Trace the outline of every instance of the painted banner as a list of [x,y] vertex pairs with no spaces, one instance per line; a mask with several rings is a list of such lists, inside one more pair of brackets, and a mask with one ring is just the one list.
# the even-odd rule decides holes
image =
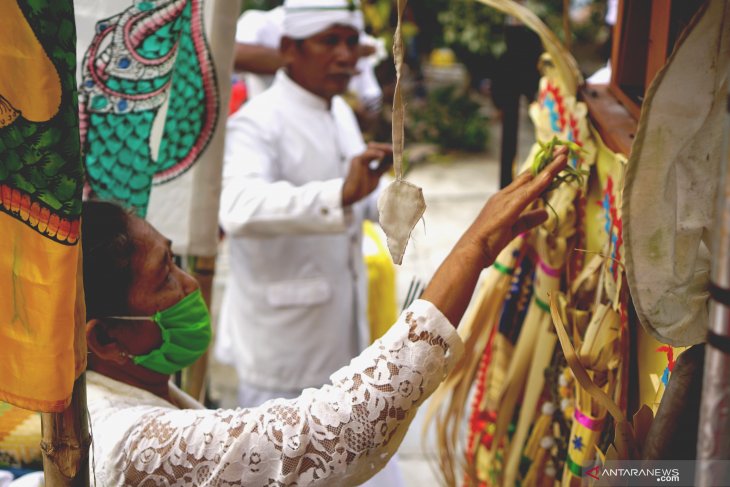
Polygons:
[[[240,1],[164,0],[76,0],[76,20],[79,33],[78,56],[83,60],[78,71],[82,145],[87,176],[87,196],[117,201],[148,220],[175,243],[173,249],[178,254],[214,256],[217,248],[217,217],[224,125],[221,121],[221,110],[227,106],[234,43],[235,21],[240,10]],[[214,34],[209,45],[205,30]]]
[[76,40],[73,7],[71,0],[0,0],[0,368],[0,399],[26,409],[48,412],[61,412],[69,403],[75,378],[85,369],[84,310],[79,236],[82,182],[75,73],[76,59],[74,48]]

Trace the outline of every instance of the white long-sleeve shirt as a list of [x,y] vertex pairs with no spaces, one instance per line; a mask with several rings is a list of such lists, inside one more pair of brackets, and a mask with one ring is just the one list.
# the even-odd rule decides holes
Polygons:
[[463,345],[454,328],[437,308],[427,301],[417,300],[401,316],[388,333],[331,376],[331,383],[319,389],[308,389],[294,400],[272,400],[252,409],[218,410],[180,409],[150,393],[89,371],[87,377],[88,406],[92,424],[94,464],[97,483],[108,487],[125,485],[218,486],[244,485],[248,487],[302,485],[342,486],[359,485],[380,469],[396,451],[417,409],[448,374],[463,353]]
[[366,278],[361,249],[362,219],[377,217],[375,194],[345,209],[341,203],[342,186],[352,158],[364,151],[365,145],[352,111],[340,97],[333,97],[331,104],[301,87],[280,70],[271,88],[248,103],[228,120],[219,220],[228,237],[230,270],[221,309],[215,355],[221,360],[233,363],[242,382],[263,389],[295,391],[324,384],[331,373],[346,363],[361,350],[366,340]]

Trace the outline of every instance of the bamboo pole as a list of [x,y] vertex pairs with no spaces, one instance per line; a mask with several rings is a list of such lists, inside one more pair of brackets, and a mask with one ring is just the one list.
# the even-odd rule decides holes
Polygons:
[[571,49],[572,36],[570,22],[570,0],[563,0],[563,4],[562,21],[563,25],[564,45],[569,52]]
[[[209,351],[202,356],[196,362],[184,370],[182,376],[182,389],[202,404],[205,400]],[[198,282],[204,299],[209,309],[211,310],[213,281],[215,273],[216,257],[206,257],[190,256],[188,259],[188,269]]]
[[[714,229],[716,229],[712,251],[710,317],[708,344],[706,349],[697,448],[697,464],[695,472],[695,485],[700,486],[718,485],[728,478],[728,461],[730,457],[730,410],[727,406],[730,395],[730,355],[727,344],[730,339],[730,309],[727,298],[730,293],[730,179],[728,175],[730,135],[730,105],[727,105],[724,132],[720,181],[717,198]],[[728,83],[728,100],[730,100],[730,83]]]
[[41,446],[46,487],[89,487],[89,449],[91,442],[88,425],[88,418],[86,402],[86,382],[84,373],[75,381],[70,405],[66,410],[60,413],[41,413],[42,437]]
[[[233,65],[235,40],[236,22],[241,9],[241,0],[215,0],[204,2],[206,31],[208,36],[211,54],[214,58],[219,100],[218,126],[209,145],[209,151],[216,154],[214,148],[221,151],[217,161],[215,155],[205,161],[205,167],[201,166],[195,179],[193,191],[195,195],[211,198],[214,202],[202,202],[200,206],[206,209],[207,213],[195,211],[191,217],[196,220],[192,223],[200,234],[209,235],[217,238],[218,224],[217,226],[218,200],[220,193],[222,162],[222,151],[225,133],[225,122],[228,112],[231,87],[231,76]],[[188,257],[187,268],[199,283],[206,304],[211,310],[213,281],[215,273],[216,256],[209,255],[192,255]],[[195,363],[186,369],[182,376],[182,388],[189,394],[201,402],[205,400],[208,352]]]

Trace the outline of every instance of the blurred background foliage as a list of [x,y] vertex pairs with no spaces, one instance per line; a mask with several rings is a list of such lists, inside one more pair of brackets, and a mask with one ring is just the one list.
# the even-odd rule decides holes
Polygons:
[[[436,143],[444,149],[484,150],[486,144],[488,119],[484,107],[504,83],[504,77],[512,76],[508,68],[511,64],[508,51],[507,33],[514,20],[475,0],[412,0],[407,4],[403,26],[407,70],[405,75],[410,88],[409,141]],[[564,16],[569,18],[571,50],[585,74],[589,75],[606,61],[609,52],[610,30],[604,22],[607,0],[570,0],[568,12],[564,12],[564,0],[521,0],[522,4],[529,8],[545,22],[557,36],[565,41]],[[433,51],[451,49],[457,62],[465,68],[467,89],[428,86],[424,81],[424,70],[431,61]],[[388,53],[392,53],[392,44],[397,18],[394,0],[361,0],[368,33],[383,40]],[[392,56],[380,63],[376,72],[384,92],[384,126],[379,127],[378,137],[388,136],[388,107],[392,102],[392,87],[395,77]],[[267,10],[281,4],[281,0],[243,0],[243,10],[251,8]]]
[[407,128],[407,139],[435,144],[444,150],[458,150],[478,152],[485,150],[489,132],[488,119],[483,110],[481,104],[466,92],[454,86],[440,86],[428,91],[424,99],[417,103],[413,103],[408,111]]

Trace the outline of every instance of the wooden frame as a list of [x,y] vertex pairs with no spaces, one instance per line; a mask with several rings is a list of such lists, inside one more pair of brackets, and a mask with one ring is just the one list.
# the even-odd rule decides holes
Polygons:
[[678,0],[619,0],[617,22],[615,26],[611,57],[613,67],[610,88],[612,92],[637,120],[644,94],[656,74],[664,64],[668,55],[669,34],[672,4]]
[[701,1],[679,0],[619,0],[616,24],[614,28],[611,56],[612,74],[608,86],[586,86],[581,91],[581,99],[588,104],[590,118],[611,150],[628,155],[634,136],[644,94],[659,71],[663,67],[680,30],[700,5]]
[[625,106],[618,101],[607,85],[586,85],[579,92],[580,99],[585,102],[588,107],[588,116],[607,147],[614,152],[629,155],[636,131],[638,119],[629,112]]
[[707,3],[703,0],[619,0],[616,25],[615,25],[611,56],[613,70],[610,85],[611,91],[637,119],[644,94],[659,71],[664,65],[681,31],[702,5]]

